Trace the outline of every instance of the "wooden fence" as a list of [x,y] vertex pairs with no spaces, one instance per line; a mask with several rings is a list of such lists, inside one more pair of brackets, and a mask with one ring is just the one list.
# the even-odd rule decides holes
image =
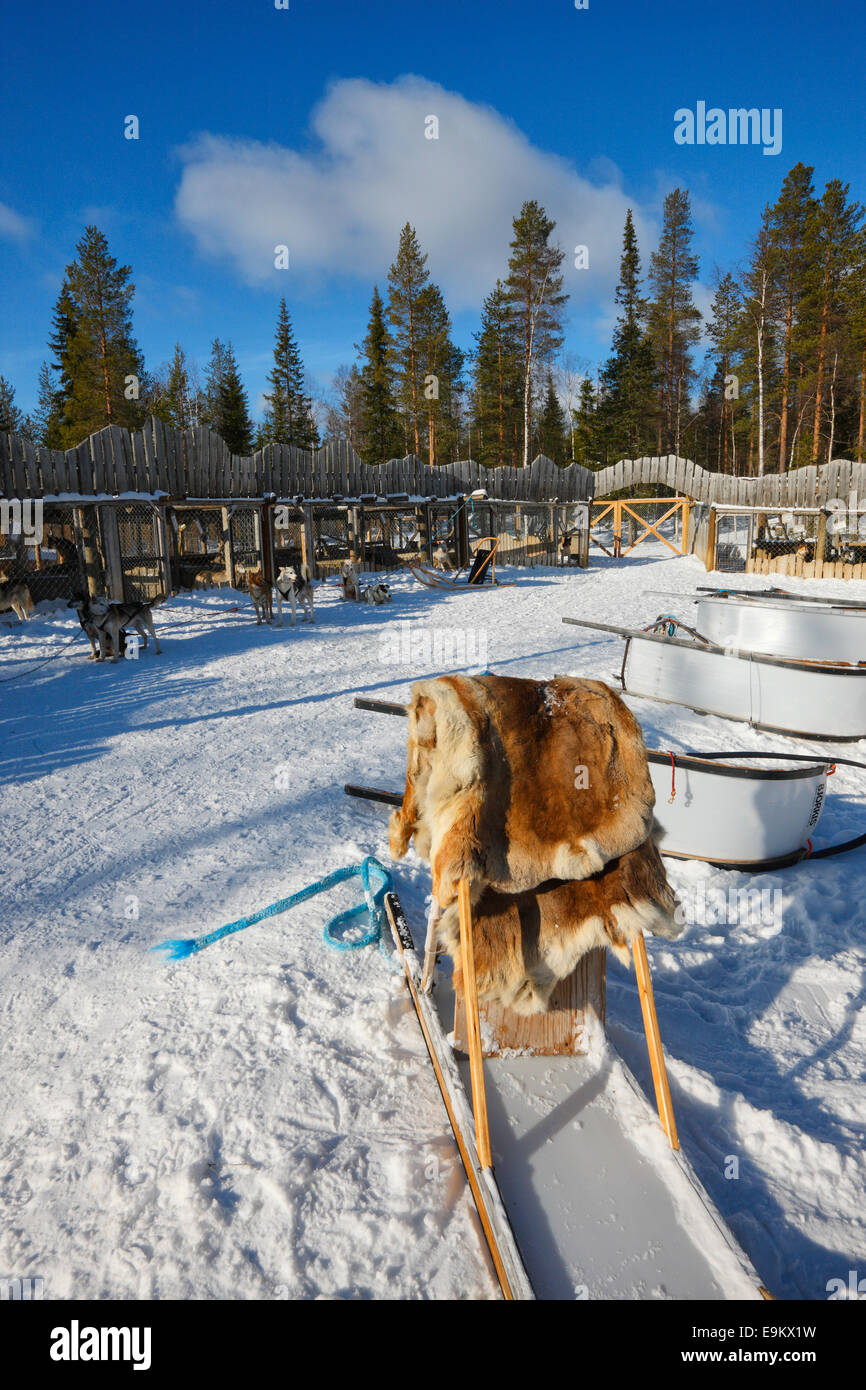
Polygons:
[[542,455],[527,468],[488,468],[470,460],[431,468],[415,455],[378,465],[365,465],[347,442],[329,443],[315,453],[273,443],[249,457],[233,456],[221,438],[202,426],[180,432],[151,417],[140,432],[109,425],[67,452],[37,447],[15,435],[0,435],[0,498],[85,498],[136,495],[194,498],[260,498],[269,493],[284,497],[355,499],[405,495],[412,499],[451,497],[482,489],[500,500],[580,502],[641,486],[664,486],[700,502],[747,506],[768,505],[817,506],[833,498],[866,502],[866,464],[843,460],[759,478],[737,478],[709,472],[689,460],[668,456],[624,460],[598,471],[574,464],[561,468]]

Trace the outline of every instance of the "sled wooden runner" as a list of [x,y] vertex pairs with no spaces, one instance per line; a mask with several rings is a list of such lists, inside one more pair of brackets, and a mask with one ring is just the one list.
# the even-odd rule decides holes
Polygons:
[[420,990],[421,971],[415,944],[396,894],[388,893],[385,898],[386,913],[424,1039],[503,1295],[506,1300],[532,1300],[535,1296],[490,1165],[488,1140],[488,1164],[482,1163],[474,1138],[474,1124],[459,1071],[431,996]]
[[504,1055],[487,1058],[484,1065],[493,1170],[482,1169],[475,1144],[468,1060],[457,1059],[447,1036],[455,1003],[448,973],[440,969],[432,995],[420,990],[420,956],[397,897],[390,893],[384,902],[410,993],[505,1299],[659,1298],[721,1300],[765,1298],[757,1273],[732,1236],[682,1152],[672,1150],[663,1137],[652,1143],[659,1124],[639,1084],[609,1041],[592,1053],[561,1056]]

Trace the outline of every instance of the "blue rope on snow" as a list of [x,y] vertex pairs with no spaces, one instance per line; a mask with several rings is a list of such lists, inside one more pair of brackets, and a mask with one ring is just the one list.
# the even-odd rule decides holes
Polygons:
[[[166,960],[185,959],[227,936],[287,910],[352,877],[361,876],[365,901],[334,916],[325,926],[323,935],[326,943],[334,949],[345,951],[359,949],[381,940],[383,921],[383,904],[385,893],[393,887],[391,873],[374,857],[366,856],[361,864],[339,869],[301,890],[255,913],[196,938],[166,940],[151,948],[154,952],[164,951]],[[351,920],[365,912],[369,913],[369,928],[363,936],[357,939],[342,938],[334,934]],[[371,881],[371,874],[380,877],[379,886],[374,890]]]

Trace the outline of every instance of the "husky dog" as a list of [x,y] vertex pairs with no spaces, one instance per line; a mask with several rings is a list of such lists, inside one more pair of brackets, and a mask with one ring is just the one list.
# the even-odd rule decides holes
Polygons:
[[22,622],[26,621],[32,614],[34,610],[34,604],[28,588],[25,583],[20,582],[0,582],[0,612],[12,610]]
[[247,572],[246,577],[248,590],[257,615],[257,624],[261,624],[263,618],[268,623],[273,622],[273,611],[271,587],[265,580],[262,569],[255,569]]
[[341,576],[342,597],[347,600],[359,601],[361,596],[359,574],[350,561],[345,561],[342,567]]
[[303,563],[298,566],[290,566],[281,568],[277,576],[275,587],[277,596],[278,613],[277,626],[283,626],[282,608],[283,600],[288,598],[291,608],[291,625],[295,627],[297,605],[299,602],[304,610],[304,622],[309,617],[311,623],[315,623],[311,574],[309,566]]
[[80,623],[90,642],[94,660],[103,661],[110,651],[112,664],[116,662],[119,656],[124,654],[126,644],[125,635],[127,629],[132,628],[140,635],[144,649],[148,644],[148,632],[153,639],[157,655],[162,653],[154,628],[152,616],[152,603],[92,602],[88,597],[80,597],[70,603],[78,612]]
[[433,554],[433,564],[434,568],[444,571],[450,571],[454,569],[448,552],[444,546],[440,544],[434,547]]
[[360,595],[360,600],[368,604],[378,606],[383,605],[391,601],[391,597],[390,586],[384,583],[377,583],[361,590]]

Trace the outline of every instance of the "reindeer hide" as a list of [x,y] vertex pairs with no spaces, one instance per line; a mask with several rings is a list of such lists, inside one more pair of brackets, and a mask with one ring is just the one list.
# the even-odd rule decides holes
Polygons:
[[651,833],[654,798],[640,726],[620,698],[600,681],[561,677],[544,682],[495,676],[445,676],[414,684],[410,703],[407,780],[402,807],[391,816],[390,847],[395,858],[403,857],[413,836],[417,854],[431,865],[434,897],[443,909],[454,901],[459,879],[469,879],[474,904],[486,886],[502,893],[524,893],[550,880],[582,880],[598,873],[608,862],[640,846]]
[[[545,1012],[556,983],[571,974],[581,956],[595,947],[609,947],[627,965],[632,938],[645,929],[669,939],[680,935],[683,929],[672,917],[676,904],[655,845],[649,838],[638,848],[608,863],[601,872],[581,881],[546,883],[529,892],[508,896],[486,887],[472,912],[474,952],[479,999],[493,1000],[523,1015]],[[455,902],[441,915],[438,934],[439,944],[453,956],[455,989],[462,994],[462,973],[460,965],[458,908]]]

